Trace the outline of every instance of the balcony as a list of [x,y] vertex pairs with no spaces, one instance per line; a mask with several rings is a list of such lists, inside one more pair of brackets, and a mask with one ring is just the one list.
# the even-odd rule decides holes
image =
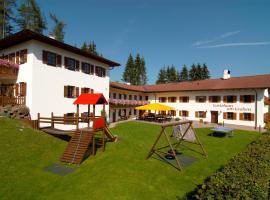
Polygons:
[[270,99],[265,96],[264,97],[264,104],[266,105],[270,105]]
[[114,99],[110,98],[109,101],[110,104],[113,105],[129,106],[137,106],[149,104],[149,101],[139,100],[130,100],[118,99]]
[[19,65],[12,62],[6,60],[0,59],[0,79],[17,79],[18,74],[19,70]]

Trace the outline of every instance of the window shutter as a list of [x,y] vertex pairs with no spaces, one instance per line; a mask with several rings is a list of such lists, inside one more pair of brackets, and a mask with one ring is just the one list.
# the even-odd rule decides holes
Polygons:
[[23,49],[25,50],[21,50],[20,53],[20,64],[23,64],[27,62],[27,49]]
[[81,88],[81,94],[84,94],[84,88]]
[[21,93],[22,96],[26,96],[26,83],[24,81],[22,84],[22,95]]
[[209,102],[212,102],[213,97],[211,96],[209,96]]
[[64,97],[67,97],[68,95],[68,86],[64,86]]
[[223,96],[223,102],[226,103],[227,103],[227,96]]
[[179,97],[179,101],[182,102],[183,102],[183,97]]
[[198,111],[195,112],[195,117],[198,118]]
[[227,112],[224,112],[223,115],[223,119],[227,119]]
[[94,93],[94,89],[91,89],[91,93],[93,94]]
[[251,121],[254,121],[255,116],[254,113],[251,113]]
[[233,96],[233,102],[236,103],[237,101],[237,96]]
[[221,96],[218,96],[218,102],[222,101],[221,100]]
[[186,111],[186,117],[190,116],[189,115],[189,111]]
[[79,71],[80,69],[80,63],[77,59],[75,62],[76,66],[76,71]]
[[239,119],[242,120],[244,119],[244,114],[242,113],[239,114]]
[[182,111],[179,111],[179,116],[182,116]]
[[47,64],[47,60],[48,56],[47,55],[47,51],[42,50],[44,51],[43,52],[42,59],[44,64]]
[[68,58],[66,56],[64,59],[64,65],[66,69],[68,66]]
[[56,63],[58,67],[61,67],[62,65],[62,56],[61,55],[57,55],[56,58]]
[[233,113],[233,120],[236,120],[237,116],[237,114],[235,113]]
[[76,97],[80,96],[79,95],[79,87],[76,87]]
[[206,118],[206,112],[204,112],[203,117],[204,118]]
[[244,100],[244,96],[242,95],[240,95],[240,101],[242,104]]
[[17,50],[16,55],[16,64],[19,64],[20,62],[20,54]]
[[251,103],[255,101],[255,95],[251,95]]

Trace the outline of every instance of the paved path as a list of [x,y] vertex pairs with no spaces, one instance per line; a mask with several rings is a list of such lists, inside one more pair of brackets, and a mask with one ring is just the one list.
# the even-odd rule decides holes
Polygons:
[[[226,127],[240,130],[251,131],[264,132],[267,130],[262,128],[260,131],[259,128],[255,129],[254,127],[244,126],[239,125],[225,124],[224,127]],[[210,128],[222,126],[217,124],[211,123],[203,124],[205,123],[200,123],[197,121],[193,121],[193,124],[194,128]],[[129,121],[134,121],[138,122],[151,124],[160,125],[160,123],[145,121],[132,119],[128,119],[128,120],[119,121],[114,123],[110,123],[110,126],[108,127],[112,128],[119,124],[128,122]]]

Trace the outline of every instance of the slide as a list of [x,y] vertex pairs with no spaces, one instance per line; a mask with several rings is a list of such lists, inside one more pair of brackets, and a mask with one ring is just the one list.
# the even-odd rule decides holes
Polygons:
[[113,135],[109,128],[106,126],[105,127],[105,133],[108,138],[113,142],[116,142],[117,141],[117,137]]

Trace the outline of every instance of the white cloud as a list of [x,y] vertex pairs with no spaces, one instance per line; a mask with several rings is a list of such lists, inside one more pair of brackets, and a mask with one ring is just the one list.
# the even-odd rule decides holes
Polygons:
[[230,37],[237,34],[241,32],[240,30],[236,30],[238,31],[227,32],[216,37],[210,40],[207,40],[197,41],[191,45],[194,47],[198,47],[199,49],[199,46],[211,43],[224,39],[228,37]]
[[229,47],[244,46],[261,46],[270,45],[270,41],[267,41],[263,42],[246,42],[230,43],[226,43],[214,45],[200,46],[196,48],[214,48]]

